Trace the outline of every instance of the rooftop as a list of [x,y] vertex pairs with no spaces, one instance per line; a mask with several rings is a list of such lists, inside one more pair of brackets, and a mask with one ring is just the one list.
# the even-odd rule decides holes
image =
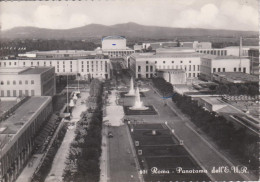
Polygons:
[[1,145],[0,147],[3,147],[6,143],[10,141],[12,137],[14,137],[22,128],[27,126],[30,122],[31,120],[37,113],[47,102],[51,101],[51,97],[45,96],[41,96],[43,97],[31,97],[29,100],[22,104],[22,106],[16,109],[14,114],[4,121],[3,120],[0,124],[0,141]]
[[46,51],[42,51],[34,50],[36,51],[31,51],[24,53],[27,54],[67,54],[82,53],[93,53],[96,51],[92,51],[78,50],[54,50]]
[[[230,55],[226,56],[222,56],[207,54],[203,54],[202,58],[214,59],[215,60],[230,59],[240,59],[240,57],[238,56],[232,56]],[[247,59],[245,57],[241,57],[241,59]]]
[[35,74],[39,74],[43,73],[52,68],[53,67],[21,67],[15,68],[16,67],[12,68],[0,68],[0,76],[1,74],[3,75],[10,74],[8,75],[18,74],[22,75]]
[[195,52],[173,52],[169,53],[158,53],[160,54],[152,53],[135,53],[131,55],[131,57],[136,58],[165,58],[170,57],[168,58],[175,57],[200,57],[205,54],[203,54]]
[[201,99],[208,103],[212,105],[226,105],[226,102],[225,104],[222,100],[221,102],[221,98],[219,97],[201,97]]
[[102,38],[102,42],[104,40],[110,39],[114,40],[112,39],[127,39],[123,36],[119,36],[115,35],[113,36],[107,36]]
[[[16,60],[70,60],[87,59],[107,59],[109,58],[108,55],[101,54],[98,54],[94,55],[89,55],[79,56],[81,55],[77,56],[61,57],[17,57]],[[2,60],[5,61],[7,60]],[[2,61],[1,59],[0,61]]]
[[248,74],[247,73],[239,72],[217,72],[219,73],[214,73],[215,76],[224,77],[226,78],[224,79],[229,79],[237,81],[252,82],[259,82],[259,78],[257,76]]
[[0,116],[2,116],[2,114],[9,110],[11,108],[15,105],[17,104],[16,98],[15,100],[2,100],[2,99],[1,97],[0,108]]

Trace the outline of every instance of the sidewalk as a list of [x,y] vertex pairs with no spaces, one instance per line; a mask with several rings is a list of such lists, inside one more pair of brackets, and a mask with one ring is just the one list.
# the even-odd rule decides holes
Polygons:
[[69,153],[70,145],[71,143],[74,139],[75,135],[76,123],[80,118],[81,113],[87,110],[87,108],[86,103],[82,103],[80,102],[84,100],[90,95],[86,92],[81,92],[81,98],[78,98],[78,99],[74,108],[73,107],[72,116],[72,120],[71,118],[70,122],[75,122],[75,123],[74,127],[69,127],[67,132],[59,149],[58,152],[57,152],[53,162],[52,167],[45,181],[46,182],[61,182],[62,180],[63,170],[64,170],[66,166],[65,162]]

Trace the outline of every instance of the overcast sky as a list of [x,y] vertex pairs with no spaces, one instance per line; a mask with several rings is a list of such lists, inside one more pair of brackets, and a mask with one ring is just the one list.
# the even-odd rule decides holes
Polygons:
[[120,23],[134,22],[139,24],[172,27],[195,28],[225,29],[244,30],[249,30],[258,31],[258,0],[102,0],[86,1],[85,0],[72,2],[62,1],[47,2],[49,1],[9,2],[0,2],[0,15],[1,29],[4,30],[19,26],[32,26],[44,28],[61,29],[65,29],[83,26],[93,23],[107,25],[112,25]]

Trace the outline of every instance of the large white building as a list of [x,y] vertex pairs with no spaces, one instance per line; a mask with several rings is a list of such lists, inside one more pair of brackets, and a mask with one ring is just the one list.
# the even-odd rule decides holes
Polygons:
[[15,68],[0,68],[0,96],[2,97],[35,96],[52,96],[56,94],[55,73],[54,67],[37,67],[33,68],[29,67],[19,67]]
[[131,55],[135,51],[131,49],[126,46],[126,38],[122,36],[108,36],[103,38],[102,39],[102,51],[103,53],[108,55],[111,58],[123,58],[124,56]]
[[133,75],[137,78],[150,78],[154,76],[156,74],[157,70],[174,69],[180,69],[185,71],[186,75],[187,78],[190,79],[198,77],[200,73],[201,57],[202,54],[197,53],[192,49],[185,49],[177,48],[175,52],[167,53],[163,52],[151,53],[136,53],[131,55],[127,60],[128,67],[129,67]]
[[80,75],[81,79],[93,78],[106,79],[110,79],[110,61],[108,57],[109,56],[95,54],[97,55],[80,56],[79,58],[75,57],[63,58],[65,57],[57,58],[20,58],[12,60],[0,60],[0,68],[11,67],[48,67],[52,66],[55,67],[55,73],[58,75]]
[[187,81],[199,77],[206,80],[212,80],[213,73],[218,72],[239,72],[250,73],[250,60],[246,58],[242,58],[235,56],[225,56],[207,55],[195,52],[195,49],[182,48],[178,47],[175,49],[158,49],[156,53],[137,53],[133,54],[126,59],[127,64],[131,71],[133,76],[137,78],[150,78],[157,74],[158,71],[163,71],[167,74],[167,70],[181,70],[185,71]]
[[201,58],[201,72],[200,76],[202,79],[209,80],[213,80],[213,73],[222,72],[237,72],[250,73],[250,60],[247,58],[242,58],[235,56],[222,56],[210,55],[206,55],[202,57]]

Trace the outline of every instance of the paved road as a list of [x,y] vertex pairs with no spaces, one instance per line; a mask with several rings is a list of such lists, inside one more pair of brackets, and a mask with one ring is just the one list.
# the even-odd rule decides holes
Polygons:
[[109,138],[108,140],[109,148],[108,146],[109,152],[109,156],[110,182],[135,182],[139,181],[138,174],[130,145],[130,141],[127,134],[127,127],[128,126],[125,125],[121,126],[110,126],[109,129],[113,134],[113,138]]
[[[176,135],[184,141],[184,144],[202,166],[210,172],[214,167],[217,168],[223,166],[227,166],[230,170],[230,162],[226,161],[220,153],[215,150],[209,142],[204,139],[194,130],[192,126],[184,115],[178,111],[176,111],[176,107],[170,99],[167,103],[171,106],[171,111],[169,111],[169,107],[164,105],[164,101],[156,94],[152,91],[150,91],[145,94],[149,99],[149,103],[156,107],[157,110],[160,114],[160,119],[163,121],[167,120],[170,128],[174,129]],[[240,174],[234,173],[211,173],[212,180],[223,181],[229,181],[240,180],[238,181],[247,180],[258,180],[255,178],[250,178],[250,179],[242,177]],[[178,113],[178,117],[171,118],[167,117],[173,112]]]

